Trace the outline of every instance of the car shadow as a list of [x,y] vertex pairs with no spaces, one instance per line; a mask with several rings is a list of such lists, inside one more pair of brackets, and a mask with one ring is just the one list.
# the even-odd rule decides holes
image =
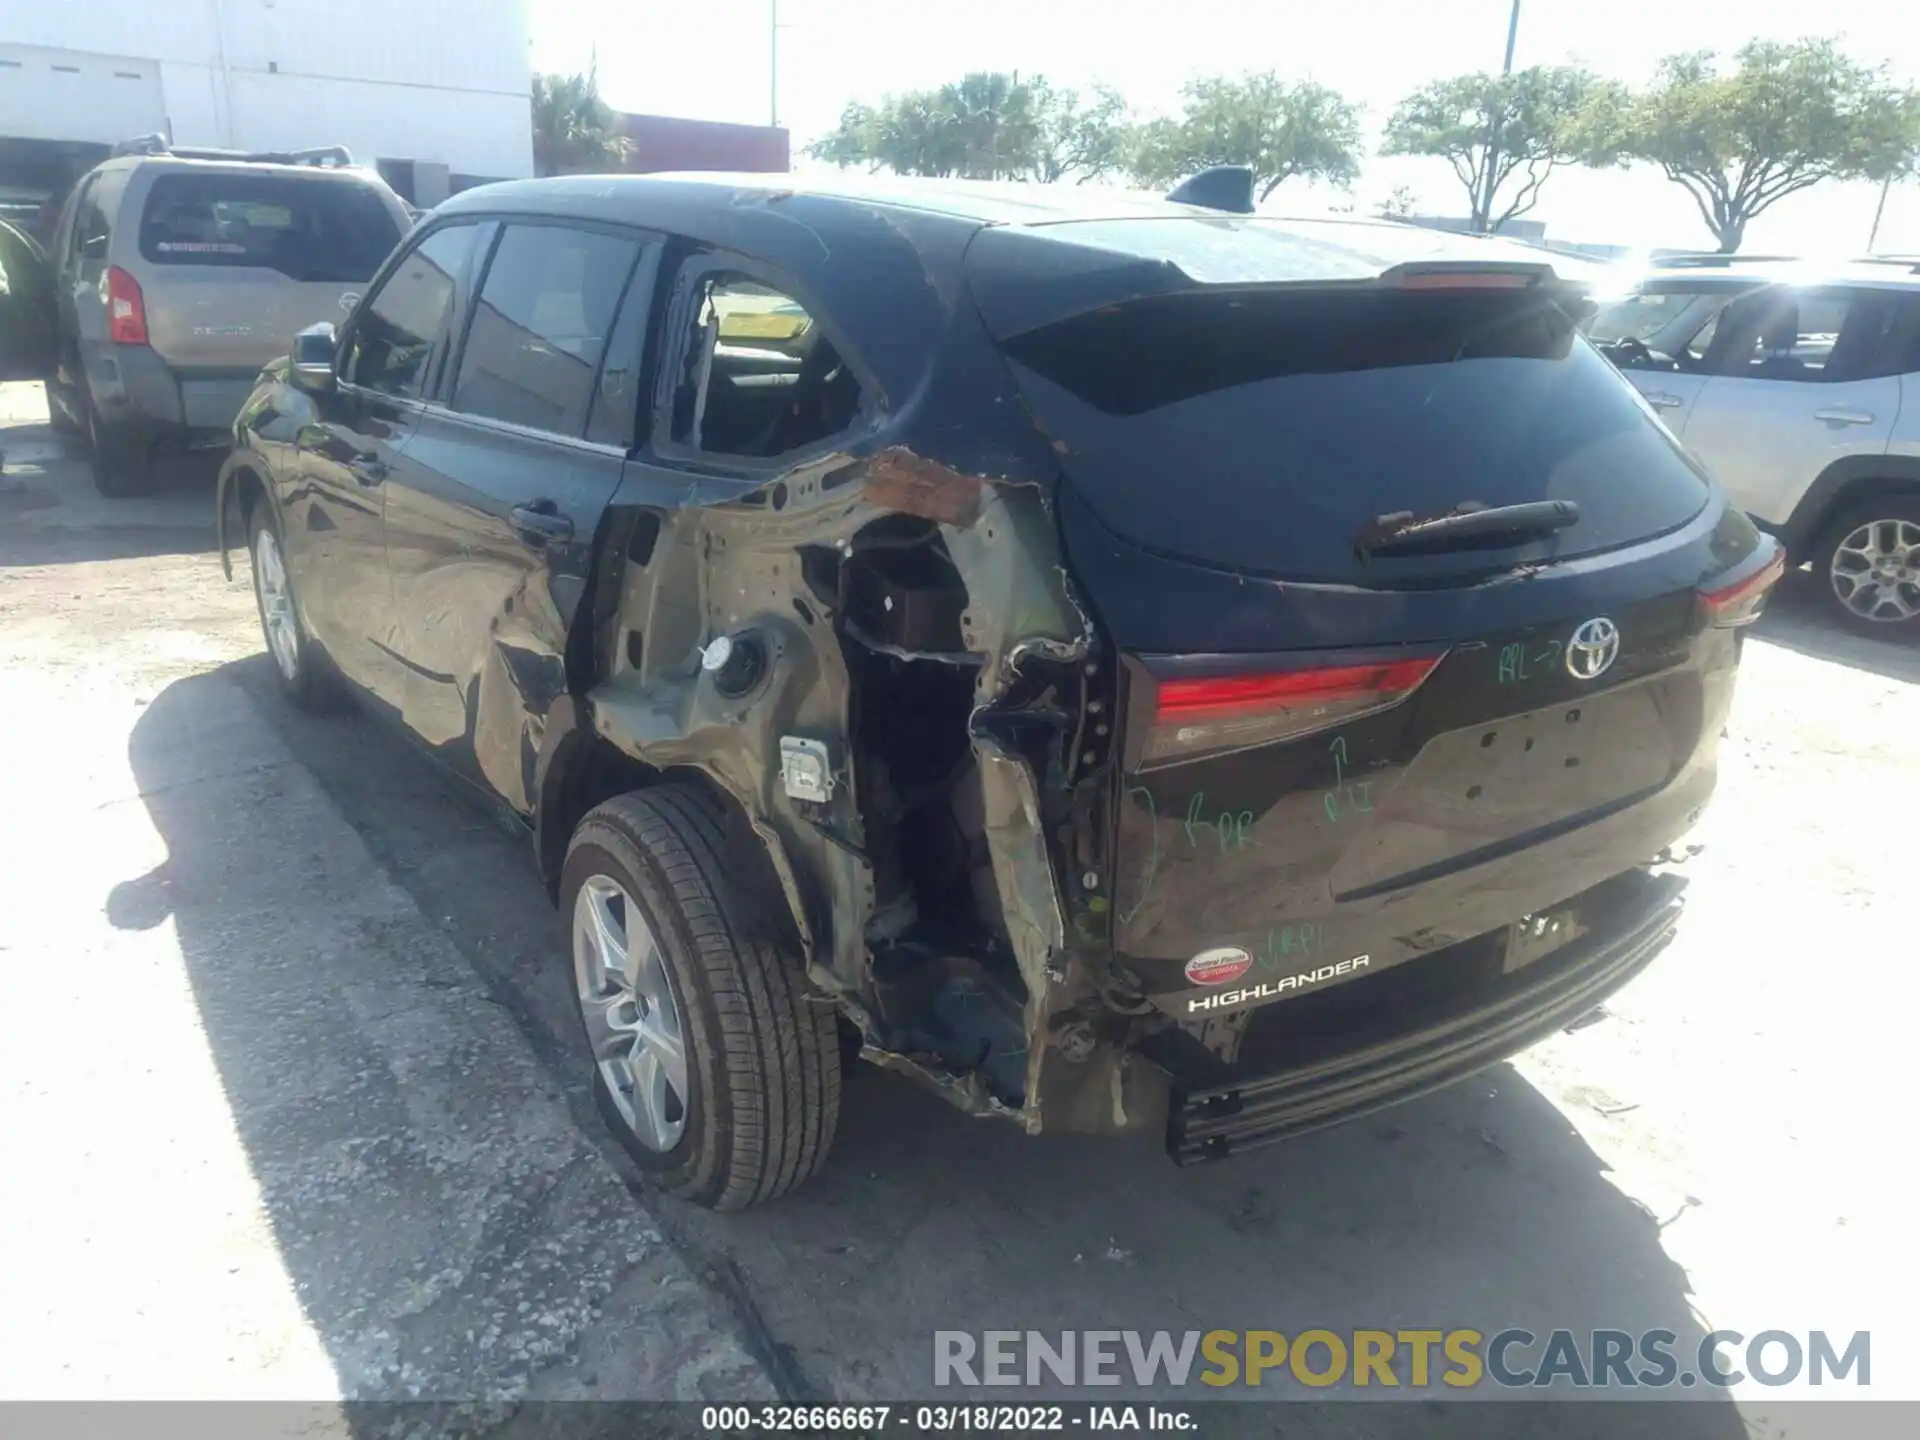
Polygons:
[[1855,634],[1842,627],[1827,611],[1822,578],[1808,570],[1795,570],[1784,576],[1752,634],[1763,643],[1781,646],[1811,658],[1833,661],[1891,679],[1920,684],[1920,648],[1911,637],[1880,639]]
[[[1205,1168],[1175,1169],[1153,1143],[1022,1135],[1006,1122],[971,1119],[895,1077],[861,1067],[849,1078],[836,1150],[820,1175],[795,1196],[743,1214],[719,1217],[653,1194],[647,1201],[665,1229],[734,1302],[744,1328],[761,1335],[790,1396],[883,1402],[931,1396],[934,1330],[1479,1329],[1671,1331],[1684,1369],[1706,1328],[1693,1310],[1687,1275],[1662,1248],[1663,1221],[1623,1194],[1565,1116],[1508,1065],[1435,1095],[1318,1135]],[[559,947],[559,927],[521,838],[504,831],[403,741],[358,713],[310,716],[281,702],[264,656],[169,686],[147,709],[132,739],[134,769],[191,740],[212,681],[241,687],[430,926],[450,939],[527,1041],[592,1142],[638,1192],[646,1187],[598,1126]],[[147,807],[168,845],[170,876],[129,877],[108,902],[114,923],[142,927],[171,914],[242,1139],[260,1167],[285,1167],[288,1141],[263,1096],[282,1085],[289,1016],[273,987],[233,986],[233,936],[211,909],[174,906],[165,892],[198,851],[232,845],[240,822],[219,793],[146,784]],[[295,1286],[312,1307],[367,1240],[349,1188],[324,1209],[270,1188],[266,1200]],[[1288,1433],[1493,1436],[1546,1434],[1532,1406],[1385,1405],[1363,1426],[1360,1411],[1290,1407]],[[1550,1430],[1667,1440],[1734,1440],[1745,1435],[1737,1410],[1700,1388],[1679,1405],[1583,1407]],[[252,863],[314,877],[309,904],[328,904],[325,858],[260,823],[244,826]],[[300,1064],[312,1073],[354,1064],[349,1034],[321,1029]],[[366,1317],[320,1312],[314,1329],[344,1347]],[[1407,1400],[1455,1398],[1437,1384]],[[1288,1383],[1284,1398],[1319,1398]]]
[[83,453],[45,423],[0,425],[0,566],[30,566],[210,553],[214,548],[212,501],[220,455],[208,451],[159,456],[155,461],[152,493],[129,499],[105,499],[94,489]]

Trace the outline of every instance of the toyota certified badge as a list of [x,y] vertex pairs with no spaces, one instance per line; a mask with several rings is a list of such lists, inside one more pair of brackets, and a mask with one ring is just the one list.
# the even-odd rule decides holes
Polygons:
[[1253,966],[1253,957],[1247,950],[1237,947],[1221,947],[1201,952],[1186,963],[1184,970],[1188,979],[1196,985],[1215,985],[1229,983],[1245,975]]

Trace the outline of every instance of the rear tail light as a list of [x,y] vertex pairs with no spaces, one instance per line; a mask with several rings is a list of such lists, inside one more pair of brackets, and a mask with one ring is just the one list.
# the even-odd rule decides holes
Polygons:
[[1433,672],[1442,657],[1432,656],[1276,672],[1160,680],[1151,725],[1138,763],[1144,766],[1281,741],[1393,707],[1407,698]]
[[1779,544],[1769,538],[1767,542],[1772,552],[1756,567],[1736,580],[1716,582],[1713,589],[1701,589],[1698,593],[1702,608],[1710,625],[1724,628],[1745,626],[1757,620],[1763,611],[1766,599],[1785,571],[1785,551]]
[[146,346],[149,341],[143,294],[138,282],[119,266],[109,267],[106,276],[110,339],[117,344]]

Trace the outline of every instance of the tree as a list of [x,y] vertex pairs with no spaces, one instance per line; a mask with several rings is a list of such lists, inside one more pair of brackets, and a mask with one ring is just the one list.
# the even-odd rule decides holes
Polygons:
[[630,141],[616,130],[616,115],[600,98],[595,67],[586,72],[569,75],[549,74],[535,75],[532,82],[532,119],[535,174],[542,176],[607,170],[621,166],[630,152]]
[[1072,176],[1080,183],[1123,169],[1126,154],[1128,106],[1124,97],[1111,87],[1096,81],[1085,101],[1075,89],[1054,90],[1043,77],[1035,77],[1032,86],[1038,128],[1033,149],[1030,179],[1052,184]]
[[902,174],[990,179],[1019,178],[1053,182],[1072,176],[1085,180],[1119,167],[1125,130],[1126,103],[1113,89],[1097,84],[1086,101],[1074,90],[1053,88],[1042,76],[1026,80],[1011,72],[974,72],[938,88],[889,96],[877,107],[849,104],[834,131],[808,147],[808,154],[841,166],[860,165]]
[[1438,157],[1447,160],[1469,196],[1472,229],[1488,233],[1532,209],[1552,171],[1567,163],[1610,163],[1614,157],[1612,118],[1619,112],[1621,88],[1577,67],[1534,67],[1504,76],[1478,72],[1429,82],[1400,101],[1386,127],[1384,154]]
[[1197,79],[1184,87],[1184,110],[1178,121],[1154,120],[1132,132],[1126,164],[1138,184],[1159,190],[1212,165],[1242,165],[1254,170],[1257,197],[1264,201],[1285,180],[1300,175],[1349,185],[1359,174],[1360,109],[1335,91],[1313,82],[1288,82],[1270,72],[1237,77],[1216,76]]
[[1738,250],[1750,221],[1783,199],[1826,180],[1897,175],[1914,152],[1920,128],[1920,105],[1889,81],[1884,68],[1866,67],[1842,55],[1832,40],[1815,39],[1789,43],[1753,41],[1737,52],[1731,73],[1711,51],[1671,56],[1661,63],[1652,85],[1625,107],[1619,118],[1619,143],[1623,155],[1657,165],[1692,198],[1724,254]]

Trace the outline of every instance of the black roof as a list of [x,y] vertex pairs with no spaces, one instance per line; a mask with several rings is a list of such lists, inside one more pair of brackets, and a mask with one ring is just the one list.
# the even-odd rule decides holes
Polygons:
[[858,176],[802,179],[784,175],[693,174],[577,176],[497,183],[467,190],[439,206],[422,223],[463,215],[527,216],[636,226],[678,236],[770,266],[804,306],[842,326],[894,402],[915,392],[928,364],[930,346],[957,321],[956,297],[969,292],[989,330],[1004,337],[1109,303],[1185,289],[1305,283],[1368,283],[1399,266],[1494,266],[1554,277],[1553,255],[1514,242],[1347,216],[1287,217],[1233,214],[1102,187],[1005,184]]

